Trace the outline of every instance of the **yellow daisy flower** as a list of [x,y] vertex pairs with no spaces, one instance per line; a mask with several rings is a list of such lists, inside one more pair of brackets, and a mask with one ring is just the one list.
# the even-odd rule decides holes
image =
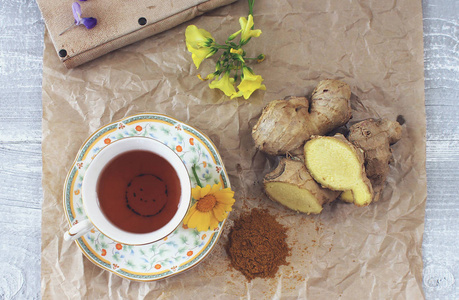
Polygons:
[[241,44],[243,45],[247,43],[250,38],[254,37],[258,37],[262,34],[261,30],[251,30],[254,25],[253,17],[250,13],[247,20],[245,17],[240,17],[239,21],[241,28],[242,32],[241,33]]
[[203,188],[197,186],[192,189],[192,197],[197,200],[186,215],[183,223],[189,227],[187,228],[195,228],[199,231],[204,231],[210,229],[212,230],[218,226],[219,222],[223,221],[231,210],[235,201],[234,196],[234,192],[229,188],[221,189],[222,187],[221,183],[212,186],[208,185]]
[[242,96],[247,100],[255,90],[259,89],[262,90],[266,90],[266,86],[263,84],[261,84],[263,80],[262,76],[258,75],[256,75],[249,69],[245,67],[243,67],[243,78],[241,82],[238,86],[238,93],[234,94],[231,97],[232,99],[236,97],[240,97]]
[[186,38],[186,44],[188,51],[192,53],[192,57],[193,61],[198,69],[203,60],[211,56],[216,53],[218,49],[212,47],[215,43],[215,41],[211,34],[207,30],[197,28],[195,25],[191,25],[186,28],[185,36]]
[[218,80],[216,79],[212,81],[209,85],[210,88],[213,89],[217,88],[224,92],[226,96],[231,96],[237,93],[233,84],[234,82],[234,78],[230,78],[230,74],[229,72],[225,72],[222,77]]

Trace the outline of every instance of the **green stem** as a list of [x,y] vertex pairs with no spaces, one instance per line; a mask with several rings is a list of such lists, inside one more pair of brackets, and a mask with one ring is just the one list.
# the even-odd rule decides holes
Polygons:
[[254,0],[248,0],[249,11],[249,15],[253,15],[253,12]]
[[196,166],[195,163],[192,167],[192,171],[196,181],[199,187],[200,185],[201,189],[203,187],[198,177],[196,170]]
[[227,45],[213,44],[215,45],[212,45],[213,48],[222,49],[227,49],[231,48]]

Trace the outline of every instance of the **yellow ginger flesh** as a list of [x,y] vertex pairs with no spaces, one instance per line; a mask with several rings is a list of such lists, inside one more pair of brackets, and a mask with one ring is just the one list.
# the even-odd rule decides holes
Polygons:
[[317,200],[315,196],[311,194],[308,190],[299,188],[298,186],[286,183],[280,182],[272,182],[266,184],[265,187],[266,193],[270,195],[271,198],[274,199],[283,205],[291,209],[302,212],[308,213],[317,214],[321,212],[323,208]]
[[367,205],[371,202],[373,195],[372,189],[363,167],[363,154],[357,152],[358,150],[348,143],[334,137],[317,137],[307,142],[305,146],[305,160],[306,166],[312,176],[317,182],[323,186],[336,191],[352,191],[355,205],[362,206]]

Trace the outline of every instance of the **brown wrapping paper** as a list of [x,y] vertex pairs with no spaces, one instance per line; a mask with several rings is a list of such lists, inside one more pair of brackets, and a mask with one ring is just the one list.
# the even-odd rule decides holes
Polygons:
[[[422,19],[421,2],[415,0],[394,2],[358,0],[346,1],[321,1],[282,0],[278,1],[257,1],[255,7],[255,27],[262,30],[263,34],[249,43],[246,51],[254,56],[263,53],[267,55],[267,61],[253,67],[255,72],[265,77],[266,92],[257,91],[249,101],[228,99],[219,90],[211,90],[195,76],[212,71],[215,61],[211,59],[203,63],[204,70],[197,71],[185,46],[184,33],[187,25],[194,24],[211,32],[216,39],[222,41],[238,29],[238,17],[247,15],[247,3],[243,1],[221,8],[171,30],[116,51],[73,70],[66,70],[56,56],[48,34],[45,39],[43,94],[43,186],[44,192],[42,238],[42,299],[143,299],[213,299],[280,299],[423,299],[421,280],[422,268],[421,246],[426,195]],[[62,235],[69,228],[63,212],[61,195],[65,176],[80,146],[91,133],[105,124],[139,112],[158,112],[167,114],[202,130],[214,141],[226,166],[237,201],[221,238],[212,252],[201,264],[186,272],[160,281],[145,283],[129,281],[99,268],[85,258],[74,243],[63,241]],[[295,213],[267,199],[261,188],[262,176],[275,166],[276,161],[255,150],[250,133],[264,105],[270,101],[292,95],[309,95],[319,80],[326,78],[340,79],[351,85],[354,122],[369,117],[385,117],[393,120],[400,116],[405,120],[402,140],[393,147],[394,159],[386,188],[380,201],[367,207],[359,208],[335,201],[316,216]],[[288,227],[288,242],[292,249],[288,266],[281,266],[275,278],[247,280],[230,266],[224,247],[229,229],[237,215],[254,207],[267,208],[283,224]]]

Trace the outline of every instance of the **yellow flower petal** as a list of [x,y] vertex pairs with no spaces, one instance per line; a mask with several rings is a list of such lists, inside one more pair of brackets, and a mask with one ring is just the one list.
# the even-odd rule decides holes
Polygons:
[[196,187],[192,189],[192,196],[195,200],[199,200],[201,197],[201,188],[200,186],[196,186]]
[[211,186],[209,185],[205,186],[205,187],[201,189],[201,194],[200,198],[202,198],[208,194],[209,194],[210,190],[211,190]]
[[221,203],[223,204],[230,205],[234,204],[235,200],[232,196],[228,196],[224,194],[216,194],[215,196],[217,200],[217,203]]
[[203,60],[209,57],[215,53],[216,51],[210,48],[206,48],[196,49],[188,47],[187,46],[188,50],[192,53],[192,59],[197,69],[198,69]]
[[234,190],[233,192],[230,188],[227,188],[223,189],[219,192],[221,193],[234,195]]
[[237,96],[242,96],[247,100],[255,90],[259,89],[262,90],[266,90],[266,86],[262,84],[263,79],[260,75],[256,75],[249,70],[249,69],[244,67],[243,70],[243,79],[239,85],[238,86],[239,92],[238,90]]
[[250,38],[254,37],[258,37],[262,34],[261,30],[252,30],[253,25],[254,27],[253,16],[249,14],[248,19],[241,17],[239,20],[242,32],[241,33],[241,44],[245,44]]
[[203,29],[198,29],[195,25],[191,25],[187,27],[185,34],[186,40],[186,44],[188,51],[192,53],[192,57],[193,61],[198,69],[203,60],[209,57],[214,54],[217,50],[212,47],[215,41],[209,32]]
[[[224,220],[228,216],[228,212],[232,210],[232,206],[235,202],[234,193],[230,188],[221,189],[223,184],[220,182],[212,186],[208,185],[203,188],[197,187],[192,189],[192,197],[198,201],[191,207],[184,220],[184,224],[188,226],[188,228],[195,228],[199,231],[204,231],[210,229],[212,230],[218,227],[218,223]],[[199,203],[206,195],[211,195],[215,198],[216,202],[211,211],[205,212],[199,211],[197,208]]]
[[215,40],[209,32],[203,29],[198,29],[195,25],[191,25],[186,28],[185,36],[186,40],[186,43],[190,45],[192,48],[197,49],[209,46],[211,42]]
[[185,225],[189,225],[187,224],[192,216],[196,211],[196,202],[190,209],[184,219],[183,222]]
[[221,183],[217,183],[219,184],[214,184],[212,187],[211,192],[210,190],[210,194],[214,194],[219,191],[220,191],[221,187]]
[[230,78],[229,73],[230,72],[226,72],[219,80],[217,79],[213,80],[209,85],[210,88],[213,89],[217,88],[224,92],[226,96],[230,97],[235,94],[237,93],[233,84],[234,82],[234,78]]
[[200,213],[199,216],[199,222],[196,227],[197,230],[200,231],[204,231],[209,229],[211,221],[212,213],[213,212],[208,212],[204,213]]
[[243,54],[243,50],[241,49],[237,49],[237,50],[233,48],[231,48],[230,51],[230,53],[242,55]]
[[205,213],[203,213],[199,211],[197,209],[189,219],[187,225],[190,228],[196,228],[201,221],[201,215]]
[[222,221],[225,218],[226,214],[226,208],[224,204],[218,204],[214,207],[213,212],[213,214],[218,221]]
[[219,222],[212,214],[210,224],[210,229],[212,230],[218,227],[219,226]]

